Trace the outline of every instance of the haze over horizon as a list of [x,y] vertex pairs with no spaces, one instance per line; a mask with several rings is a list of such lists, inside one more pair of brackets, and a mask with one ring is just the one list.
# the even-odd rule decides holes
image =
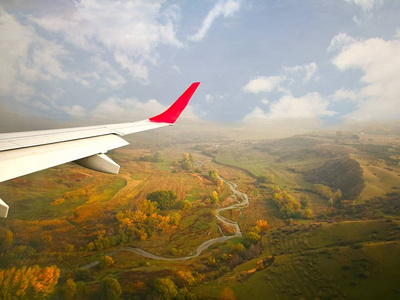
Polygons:
[[32,117],[71,123],[139,120],[160,112],[172,103],[192,82],[201,81],[200,85],[183,117],[209,122],[262,125],[276,123],[323,125],[341,125],[356,122],[385,121],[398,121],[400,113],[400,3],[394,0],[359,0],[305,1],[300,4],[292,1],[260,1],[240,0],[206,1],[64,1],[0,1],[0,115],[11,127]]

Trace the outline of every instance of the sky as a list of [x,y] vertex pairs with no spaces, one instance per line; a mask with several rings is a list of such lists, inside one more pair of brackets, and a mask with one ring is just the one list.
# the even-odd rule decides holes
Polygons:
[[194,0],[178,1],[138,0],[132,1],[74,0],[0,0],[0,118],[7,123],[17,123],[23,120],[42,120],[65,121],[73,123],[141,120],[163,111],[193,82],[201,81],[200,85],[183,115],[183,119],[238,124],[297,124],[306,123],[322,125],[399,120],[400,114],[400,0]]

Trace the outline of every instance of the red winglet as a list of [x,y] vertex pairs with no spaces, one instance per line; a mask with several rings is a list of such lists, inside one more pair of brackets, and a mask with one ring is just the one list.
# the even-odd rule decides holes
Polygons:
[[170,107],[164,112],[160,114],[149,119],[151,122],[164,123],[168,123],[173,124],[178,118],[187,105],[190,99],[196,90],[200,83],[201,82],[196,82],[191,85]]

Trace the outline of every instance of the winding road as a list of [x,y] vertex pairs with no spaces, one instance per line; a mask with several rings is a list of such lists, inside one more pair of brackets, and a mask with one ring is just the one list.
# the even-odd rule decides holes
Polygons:
[[[216,243],[224,242],[232,238],[242,236],[242,233],[238,223],[228,219],[220,215],[220,212],[235,209],[241,210],[249,205],[249,199],[248,195],[237,190],[237,184],[230,182],[219,176],[219,178],[225,182],[230,188],[233,193],[233,197],[236,199],[237,203],[226,207],[216,209],[216,218],[221,222],[226,225],[235,229],[235,234],[227,236],[223,232],[220,227],[220,231],[222,235],[221,237],[211,239],[206,241],[197,247],[193,255],[178,258],[174,258],[159,256],[138,248],[128,246],[112,251],[108,252],[107,255],[111,256],[116,254],[122,251],[128,251],[133,252],[144,257],[157,260],[174,261],[178,261],[187,260],[192,258],[197,257],[205,250],[212,245]],[[82,267],[82,268],[87,269],[95,266],[100,263],[98,261],[94,261]]]

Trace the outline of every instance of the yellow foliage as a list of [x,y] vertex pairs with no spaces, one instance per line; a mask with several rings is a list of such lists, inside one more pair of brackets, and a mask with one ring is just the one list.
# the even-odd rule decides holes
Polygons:
[[196,283],[196,279],[193,275],[191,271],[185,271],[181,270],[177,272],[177,275],[178,281],[182,281],[183,285],[188,286],[194,285]]
[[64,198],[60,198],[55,200],[51,203],[50,204],[50,205],[55,206],[62,204],[65,200]]
[[7,270],[0,270],[0,299],[42,299],[53,293],[59,277],[60,275],[60,270],[57,266],[53,266],[42,268],[37,265],[28,268],[25,266],[18,269],[14,267]]
[[256,226],[259,228],[260,232],[266,232],[270,228],[267,221],[265,220],[259,220],[257,221],[256,222]]

